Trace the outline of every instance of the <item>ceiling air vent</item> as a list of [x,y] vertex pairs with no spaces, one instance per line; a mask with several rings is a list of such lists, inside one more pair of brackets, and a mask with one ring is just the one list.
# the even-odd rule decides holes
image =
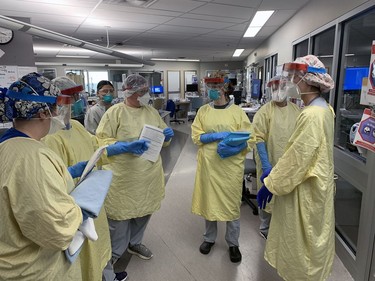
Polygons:
[[109,4],[123,5],[127,6],[138,7],[143,7],[147,8],[159,0],[105,0],[102,2]]

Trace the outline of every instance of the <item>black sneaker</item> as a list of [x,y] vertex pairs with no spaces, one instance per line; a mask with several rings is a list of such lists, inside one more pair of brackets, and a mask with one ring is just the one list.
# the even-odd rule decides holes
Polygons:
[[236,263],[241,261],[242,257],[241,253],[238,247],[236,246],[231,246],[233,247],[229,247],[229,253],[231,262]]
[[210,251],[212,247],[215,243],[216,242],[208,242],[204,241],[200,246],[200,248],[199,249],[202,254],[207,255]]
[[265,239],[266,241],[267,239],[268,234],[266,233],[264,233],[260,231],[259,233],[261,237]]
[[127,279],[128,275],[126,271],[121,272],[115,273],[116,277],[115,277],[114,281],[125,281]]

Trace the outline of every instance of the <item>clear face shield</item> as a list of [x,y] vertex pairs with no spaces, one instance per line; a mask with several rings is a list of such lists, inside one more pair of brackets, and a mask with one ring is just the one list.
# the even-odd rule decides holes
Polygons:
[[70,129],[71,109],[72,100],[72,96],[70,95],[61,95],[57,97],[57,116],[58,116],[60,120],[62,120],[65,125],[66,129]]
[[308,66],[307,64],[295,63],[287,63],[283,65],[282,76],[280,80],[279,87],[279,91],[282,96],[284,94],[289,97],[292,98],[300,99],[302,94],[308,94],[306,93],[302,93],[298,85],[304,78],[307,73],[320,73],[324,74],[327,71],[323,68],[319,68]]
[[221,94],[220,92],[223,88],[225,83],[224,82],[224,78],[218,77],[207,77],[204,79],[206,84],[207,92],[209,98],[214,101],[219,99]]
[[280,79],[276,79],[269,81],[267,84],[266,91],[266,95],[268,100],[271,99],[276,102],[283,102],[285,101],[287,97],[286,92],[280,91],[279,92]]
[[60,92],[62,93],[61,98],[58,98],[58,102],[59,110],[64,112],[64,119],[68,120],[72,119],[76,119],[78,120],[83,119],[88,108],[87,95],[83,90],[83,86],[80,85],[75,87],[63,90]]

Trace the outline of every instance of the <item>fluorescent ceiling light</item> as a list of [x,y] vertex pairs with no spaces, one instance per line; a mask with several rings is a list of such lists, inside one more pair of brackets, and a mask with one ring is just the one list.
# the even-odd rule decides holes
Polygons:
[[262,27],[249,27],[246,32],[245,31],[244,37],[255,37],[255,35],[259,32]]
[[236,49],[233,55],[233,57],[239,57],[241,55],[244,50],[245,49]]
[[271,16],[274,12],[273,10],[268,10],[270,11],[258,11],[255,15],[250,24],[247,30],[244,35],[244,37],[254,37],[259,31]]
[[152,58],[149,60],[154,61],[171,61],[186,62],[198,62],[201,60],[197,59],[177,59],[161,58]]
[[61,58],[90,58],[90,56],[86,55],[56,55],[56,57]]
[[113,67],[132,68],[141,68],[145,65],[143,64],[115,64],[95,63],[73,63],[65,62],[67,63],[57,62],[35,62],[35,65],[40,66],[61,66],[59,65],[66,66],[81,66],[100,67]]

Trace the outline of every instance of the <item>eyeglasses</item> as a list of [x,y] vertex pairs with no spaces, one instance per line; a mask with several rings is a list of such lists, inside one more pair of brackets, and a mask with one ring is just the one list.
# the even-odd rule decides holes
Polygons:
[[114,90],[112,89],[102,89],[98,91],[101,93],[108,94],[114,94]]

